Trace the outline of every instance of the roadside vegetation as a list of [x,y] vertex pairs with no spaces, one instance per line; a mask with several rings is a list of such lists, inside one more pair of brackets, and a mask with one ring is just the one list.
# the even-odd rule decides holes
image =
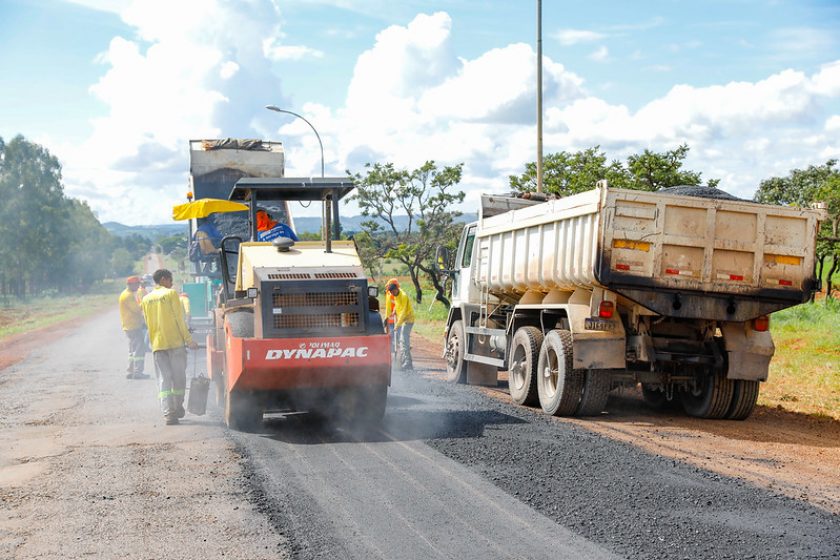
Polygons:
[[796,412],[840,419],[840,301],[834,299],[805,304],[772,314],[771,329],[776,347],[776,354],[771,363],[769,378],[763,385],[759,398],[759,404]]
[[116,305],[117,294],[124,287],[115,283],[107,283],[102,285],[103,292],[91,294],[77,295],[61,295],[43,296],[22,301],[9,302],[7,306],[0,307],[0,340],[12,336],[56,325],[65,321],[82,318]]

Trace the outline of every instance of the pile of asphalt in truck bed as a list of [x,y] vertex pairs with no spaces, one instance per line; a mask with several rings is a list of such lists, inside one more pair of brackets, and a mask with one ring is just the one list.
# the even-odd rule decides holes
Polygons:
[[706,198],[729,200],[734,200],[736,201],[743,200],[717,188],[701,185],[681,185],[672,187],[665,188],[658,191],[659,193]]
[[575,425],[544,416],[539,410],[518,407],[483,395],[473,388],[414,378],[408,383],[414,392],[445,396],[450,403],[458,402],[458,425],[447,425],[439,436],[426,440],[431,447],[482,474],[498,486],[561,525],[625,557],[635,559],[683,558],[700,559],[738,558],[785,559],[824,558],[840,556],[840,520],[837,516],[761,488],[668,458],[650,454],[638,448],[602,436]]

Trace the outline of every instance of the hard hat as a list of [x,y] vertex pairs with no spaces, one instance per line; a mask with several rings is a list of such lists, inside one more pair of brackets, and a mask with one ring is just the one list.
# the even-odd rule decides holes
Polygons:
[[398,278],[392,278],[387,281],[386,286],[387,290],[389,286],[394,285],[399,289],[400,285],[397,279]]
[[141,283],[141,281],[140,277],[136,276],[129,276],[126,280],[127,285],[128,284],[135,283]]

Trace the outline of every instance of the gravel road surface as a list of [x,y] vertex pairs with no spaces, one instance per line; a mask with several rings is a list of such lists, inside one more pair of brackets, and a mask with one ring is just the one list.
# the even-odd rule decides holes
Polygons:
[[367,433],[350,433],[328,427],[305,415],[269,417],[258,434],[231,433],[221,426],[217,410],[204,417],[188,416],[181,426],[164,426],[156,405],[154,382],[124,379],[126,344],[114,312],[87,322],[78,330],[35,349],[25,360],[0,372],[0,558],[414,558],[840,558],[840,521],[837,515],[759,487],[605,437],[575,423],[557,422],[529,409],[513,406],[471,387],[446,385],[436,377],[439,359],[418,355],[419,372],[412,375],[395,374],[383,428]]

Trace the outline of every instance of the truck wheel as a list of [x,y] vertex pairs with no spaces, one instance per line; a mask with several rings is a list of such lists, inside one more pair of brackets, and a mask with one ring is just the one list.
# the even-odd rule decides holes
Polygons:
[[584,385],[584,378],[585,370],[577,370],[573,369],[572,335],[568,330],[551,330],[546,336],[539,355],[537,383],[539,399],[543,411],[551,415],[564,416],[572,415],[577,411]]
[[257,403],[248,395],[237,392],[228,391],[225,396],[225,404],[224,417],[226,425],[233,430],[247,432],[251,432],[256,430],[262,422],[263,412]]
[[711,419],[725,418],[733,398],[734,385],[731,379],[727,379],[725,372],[710,372],[703,376],[695,391],[689,390],[681,392],[681,402],[686,413],[695,417]]
[[254,337],[254,314],[251,310],[245,311],[245,310],[226,314],[225,319],[230,326],[230,330],[232,335],[238,338],[250,338]]
[[611,372],[608,370],[587,370],[585,376],[585,381],[580,403],[576,415],[579,416],[596,416],[601,414],[605,407],[608,399],[611,386]]
[[756,404],[759,392],[759,381],[743,380],[734,380],[734,388],[732,400],[726,418],[737,420],[744,420],[750,416]]
[[539,405],[539,398],[537,390],[537,368],[541,346],[544,338],[543,334],[537,327],[520,327],[513,336],[511,348],[511,360],[508,372],[509,376],[509,390],[511,398],[516,404],[531,406]]
[[447,366],[447,370],[446,381],[453,383],[464,383],[466,378],[466,364],[464,360],[466,340],[462,321],[458,320],[453,322],[449,330],[446,343],[445,355]]

